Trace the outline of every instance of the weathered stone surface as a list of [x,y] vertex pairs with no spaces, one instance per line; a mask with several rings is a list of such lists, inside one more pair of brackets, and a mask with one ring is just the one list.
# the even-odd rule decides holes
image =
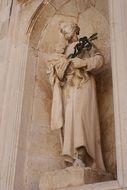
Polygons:
[[77,17],[78,15],[78,11],[76,6],[76,2],[74,0],[70,0],[70,1],[62,6],[58,11],[58,13],[65,15]]
[[59,131],[51,131],[49,126],[43,126],[33,125],[31,128],[31,130],[29,136],[29,140],[31,144],[29,150],[29,154],[31,157],[37,155],[35,156],[39,156],[43,158],[45,154],[45,157],[59,156],[61,153],[61,149],[59,135]]
[[45,126],[49,126],[50,124],[50,115],[51,109],[50,111],[51,105],[51,100],[49,96],[47,96],[46,92],[44,91],[46,93],[41,94],[40,93],[40,88],[39,90],[37,86],[36,88],[36,92],[34,101],[33,114],[33,124],[40,126],[42,125]]
[[99,74],[95,76],[96,80],[97,88],[98,99],[100,114],[100,121],[105,120],[111,115],[113,114],[113,101],[112,90],[113,92],[112,85],[113,85],[112,82],[112,77],[111,68],[108,69]]
[[53,0],[49,2],[51,2],[51,3],[57,10],[61,8],[59,7],[61,7],[69,1],[67,0]]
[[90,184],[86,185],[86,184],[82,186],[74,187],[63,188],[60,190],[103,190],[110,189],[110,186],[112,190],[113,189],[121,190],[122,189],[117,189],[118,187],[117,182],[115,181],[111,181],[109,182],[98,183]]
[[8,20],[5,21],[0,23],[0,40],[1,40],[6,37],[8,29]]
[[39,187],[40,187],[40,190],[53,190],[66,187],[72,186],[76,186],[83,185],[85,181],[84,180],[84,168],[78,168],[70,167],[62,170],[58,170],[50,172],[46,172],[42,178],[41,179]]
[[80,186],[84,184],[89,184],[98,182],[111,180],[113,179],[111,175],[109,174],[99,172],[92,170],[90,169],[92,168],[81,168],[69,167],[67,168],[62,170],[58,170],[50,172],[46,172],[42,178],[41,178],[39,187],[40,189],[41,190],[53,190],[70,187],[76,186]]
[[77,4],[78,12],[81,13],[85,11],[92,6],[94,7],[96,3],[96,0],[76,0]]
[[107,20],[108,22],[109,18],[109,14],[108,5],[108,1],[106,0],[96,0],[95,7]]
[[98,98],[99,110],[100,119],[101,131],[101,135],[102,149],[104,161],[108,172],[112,173],[115,177],[116,175],[116,161],[115,142],[115,135],[114,116],[113,104],[112,83],[112,77],[111,68],[108,69],[96,76],[97,94]]
[[[35,21],[36,19],[36,17],[33,18],[31,22],[33,23],[34,21],[35,23],[34,27],[33,28],[32,33],[30,39],[30,41],[33,47],[37,46],[38,44],[38,40],[39,40],[41,36],[40,37],[42,30],[44,33],[44,30],[47,25],[55,14],[56,11],[54,7],[49,4],[46,6],[42,6],[41,14],[39,15],[39,19],[35,22]],[[31,28],[28,29],[31,30]]]
[[[36,155],[32,156],[31,155],[28,157],[28,161],[29,161],[26,166],[27,170],[26,169],[27,175],[25,182],[25,186],[27,190],[39,190],[39,181],[41,177],[46,172],[50,172],[55,170],[59,170],[63,168],[65,168],[64,160],[60,157],[56,157],[42,156],[44,157]],[[45,190],[44,187],[43,190]]]
[[77,2],[78,12],[81,13],[85,11],[91,7],[95,7],[107,20],[108,22],[109,18],[108,3],[108,1],[106,0],[76,0]]
[[91,7],[81,14],[80,14],[79,18],[79,22],[78,23],[81,28],[81,30],[80,35],[82,36],[87,35],[85,36],[89,36],[96,32],[98,33],[98,40],[95,40],[95,43],[97,46],[101,51],[104,56],[105,60],[105,63],[108,64],[110,63],[110,44],[109,29],[109,25],[107,21],[104,16],[97,11],[94,7]]

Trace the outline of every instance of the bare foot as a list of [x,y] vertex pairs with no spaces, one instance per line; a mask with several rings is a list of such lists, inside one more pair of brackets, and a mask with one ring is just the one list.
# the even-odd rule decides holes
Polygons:
[[73,164],[74,167],[85,167],[85,165],[82,160],[78,159],[75,159],[74,163]]

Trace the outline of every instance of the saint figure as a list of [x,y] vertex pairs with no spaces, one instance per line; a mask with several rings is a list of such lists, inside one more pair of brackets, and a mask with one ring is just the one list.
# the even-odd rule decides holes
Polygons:
[[104,63],[104,60],[102,55],[95,45],[92,42],[92,47],[89,51],[83,50],[77,57],[70,59],[67,57],[74,52],[74,48],[78,41],[78,37],[80,30],[79,26],[75,23],[69,22],[64,22],[60,24],[60,39],[57,46],[56,51],[50,58],[48,61],[48,73],[50,82],[52,86],[53,92],[52,106],[51,117],[51,130],[60,130],[61,138],[62,154],[64,157],[67,164],[70,164],[76,167],[89,167],[99,169],[105,171],[105,168],[102,155],[100,137],[100,128],[96,92],[96,86],[94,77],[94,73],[102,67]]

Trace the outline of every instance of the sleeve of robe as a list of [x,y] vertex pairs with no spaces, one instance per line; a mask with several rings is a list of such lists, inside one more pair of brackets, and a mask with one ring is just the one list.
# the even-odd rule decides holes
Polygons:
[[104,59],[101,53],[95,45],[93,44],[92,48],[89,53],[90,55],[90,57],[89,58],[85,58],[84,60],[86,64],[86,71],[95,71],[101,68],[102,67],[104,63]]
[[54,60],[50,61],[50,64],[48,68],[48,72],[50,82],[52,86],[53,92],[52,106],[51,113],[51,129],[54,130],[62,128],[63,126],[64,119],[63,118],[63,109],[62,98],[61,81],[64,75],[66,68],[67,63],[65,62],[66,60],[62,58],[60,58],[59,61],[54,64]]
[[52,79],[54,78],[58,78],[61,82],[64,77],[64,75],[68,66],[69,66],[69,63],[65,56],[66,55],[60,54],[56,53],[58,54],[54,54],[54,57],[47,62],[49,62],[48,71],[49,76],[49,80],[52,81],[51,84],[53,81]]
[[86,71],[93,71],[93,72],[99,69],[103,66],[104,62],[104,59],[102,55],[99,50],[98,50],[94,44],[93,45],[93,46],[89,53],[90,57],[81,59],[79,59],[79,62],[78,60],[74,67],[77,68],[82,68],[84,67]]

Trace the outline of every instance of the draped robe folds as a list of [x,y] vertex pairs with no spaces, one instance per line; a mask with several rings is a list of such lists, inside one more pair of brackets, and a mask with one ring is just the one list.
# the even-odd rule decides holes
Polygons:
[[[66,69],[68,61],[61,58],[62,55],[56,55],[56,59],[51,59],[48,72],[49,78],[53,88],[53,95],[51,117],[51,129],[53,130],[60,129],[62,136],[61,140],[62,146],[62,154],[65,158],[65,160],[71,162],[76,158],[77,152],[77,148],[81,147],[85,147],[88,153],[92,158],[98,168],[104,171],[105,167],[103,161],[101,149],[100,134],[100,128],[98,110],[96,95],[96,88],[95,81],[94,77],[92,73],[94,70],[94,72],[102,67],[104,62],[103,58],[101,54],[94,44],[92,48],[89,52],[83,52],[79,57],[82,61],[77,62],[74,68],[70,66],[70,68]],[[68,46],[64,55],[66,57],[71,53],[73,53],[75,43],[68,45]],[[64,80],[60,80],[64,77],[65,74]]]

